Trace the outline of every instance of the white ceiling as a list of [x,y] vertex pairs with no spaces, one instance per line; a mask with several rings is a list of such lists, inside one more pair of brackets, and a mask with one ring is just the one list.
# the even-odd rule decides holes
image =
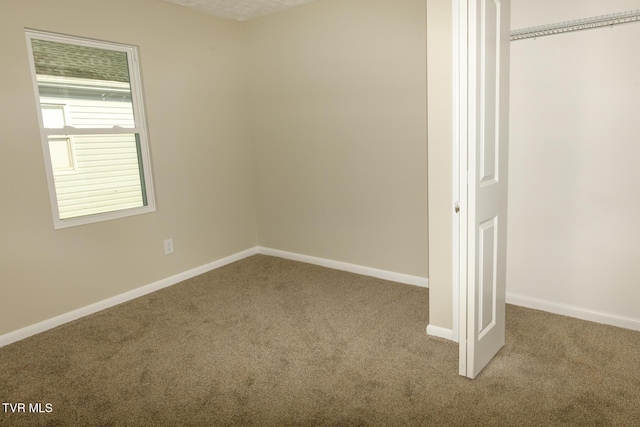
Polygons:
[[162,0],[164,1],[184,6],[197,11],[207,13],[216,16],[240,21],[244,21],[269,14],[278,11],[294,7],[317,0]]

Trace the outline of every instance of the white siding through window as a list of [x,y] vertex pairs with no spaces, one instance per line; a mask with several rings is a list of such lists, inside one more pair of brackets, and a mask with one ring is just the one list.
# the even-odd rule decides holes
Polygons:
[[[134,134],[108,135],[76,135],[72,137],[75,153],[76,173],[68,174],[54,173],[54,178],[60,218],[64,219],[104,212],[106,206],[111,211],[143,206],[137,144]],[[42,98],[41,103],[65,105],[67,113],[66,125],[78,128],[111,128],[115,126],[134,127],[133,113],[131,102],[125,102],[64,98]]]

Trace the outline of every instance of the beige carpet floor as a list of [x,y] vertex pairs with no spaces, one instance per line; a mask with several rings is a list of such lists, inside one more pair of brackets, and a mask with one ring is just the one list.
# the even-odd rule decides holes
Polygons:
[[457,344],[425,335],[428,318],[428,290],[267,256],[257,255],[0,349],[0,400],[4,403],[42,403],[42,413],[12,413],[5,404],[0,410],[0,426],[229,426],[234,425],[279,426],[640,426],[640,333],[508,305],[506,346],[475,381],[457,375]]

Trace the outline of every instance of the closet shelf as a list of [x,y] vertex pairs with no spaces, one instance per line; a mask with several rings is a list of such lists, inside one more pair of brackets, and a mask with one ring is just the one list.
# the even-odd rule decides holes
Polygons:
[[511,31],[510,40],[513,41],[564,33],[604,27],[636,22],[640,22],[640,9],[607,15],[603,15],[594,17],[540,26]]

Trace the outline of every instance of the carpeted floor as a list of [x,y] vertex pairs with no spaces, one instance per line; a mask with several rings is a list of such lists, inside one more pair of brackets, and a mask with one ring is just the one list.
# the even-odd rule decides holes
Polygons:
[[[506,347],[474,381],[457,376],[457,344],[425,335],[428,318],[428,290],[267,256],[257,255],[160,291],[0,349],[0,400],[4,403],[24,403],[28,412],[12,413],[7,404],[0,408],[1,426],[181,426],[253,425],[258,426],[358,426],[362,425],[525,426],[640,426],[640,333],[508,305]],[[42,403],[42,413],[28,413],[29,404]]]

